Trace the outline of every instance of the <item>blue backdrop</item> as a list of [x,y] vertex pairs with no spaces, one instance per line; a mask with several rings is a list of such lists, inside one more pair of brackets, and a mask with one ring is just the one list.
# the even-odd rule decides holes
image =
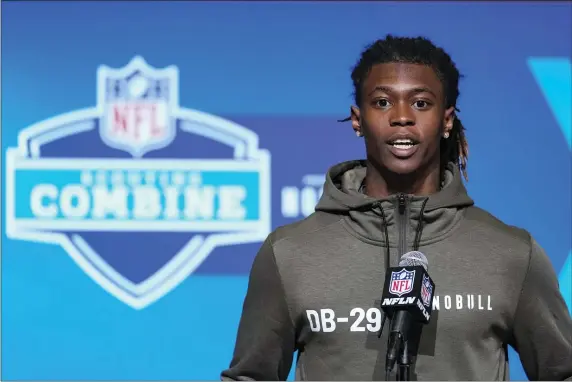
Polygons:
[[[572,280],[571,244],[571,10],[571,3],[420,4],[416,3],[277,3],[29,2],[2,3],[2,380],[215,379],[230,360],[250,266],[262,238],[273,228],[300,219],[313,208],[325,170],[334,163],[363,156],[363,141],[356,139],[349,125],[335,122],[348,114],[351,98],[350,69],[366,44],[386,34],[426,35],[449,51],[465,77],[461,84],[460,117],[467,128],[470,150],[468,191],[478,204],[508,223],[527,228],[550,255],[569,306]],[[201,203],[169,196],[168,186],[177,184],[191,190]],[[526,379],[517,357],[511,353],[511,378]],[[97,194],[97,185],[115,186],[119,193]],[[169,72],[151,72],[144,62],[154,68],[177,67]],[[121,189],[140,195],[122,198]],[[124,72],[111,71],[131,63]]]

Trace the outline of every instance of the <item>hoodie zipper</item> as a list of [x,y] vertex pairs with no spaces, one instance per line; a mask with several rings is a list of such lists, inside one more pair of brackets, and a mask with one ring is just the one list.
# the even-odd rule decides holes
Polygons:
[[405,254],[407,247],[407,223],[408,219],[407,198],[403,192],[398,195],[398,251],[398,262],[401,257]]

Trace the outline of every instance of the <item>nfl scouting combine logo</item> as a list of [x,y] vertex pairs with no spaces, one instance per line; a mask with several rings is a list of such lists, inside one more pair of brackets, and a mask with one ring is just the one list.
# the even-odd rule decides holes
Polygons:
[[100,67],[97,74],[97,107],[75,111],[40,122],[21,131],[18,138],[18,147],[7,150],[6,231],[10,238],[60,245],[90,277],[115,297],[136,309],[145,307],[165,295],[195,270],[216,247],[262,241],[270,231],[270,154],[259,148],[257,135],[244,127],[212,115],[179,107],[178,69],[173,66],[162,69],[151,68],[141,57],[136,57],[122,69]]

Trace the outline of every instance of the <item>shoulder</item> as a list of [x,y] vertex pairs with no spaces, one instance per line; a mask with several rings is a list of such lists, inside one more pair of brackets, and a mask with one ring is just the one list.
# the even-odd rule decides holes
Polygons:
[[531,268],[550,268],[550,261],[546,254],[536,241],[529,231],[521,227],[508,224],[489,212],[481,208],[474,206],[466,209],[464,222],[465,232],[461,244],[466,248],[470,246],[476,248],[482,261],[494,266],[495,271],[506,275],[506,280],[511,279],[519,286],[515,290],[520,290]]
[[342,220],[342,216],[321,212],[314,212],[306,218],[296,222],[278,227],[270,233],[264,242],[262,252],[259,256],[271,256],[274,265],[278,273],[286,286],[289,285],[288,280],[293,280],[292,275],[296,273],[296,269],[302,268],[316,262],[313,255],[323,250],[324,244],[340,233],[344,228],[338,223]]
[[342,218],[341,216],[322,212],[315,212],[303,219],[289,224],[277,227],[269,236],[270,241],[274,247],[281,246],[289,242],[305,241],[314,236],[321,231],[337,224]]
[[485,258],[495,258],[501,260],[504,265],[516,270],[526,271],[532,255],[536,248],[536,243],[530,233],[524,228],[506,223],[491,213],[479,207],[473,206],[466,209],[464,223],[464,227],[466,242],[477,246],[483,250],[481,252]]
[[507,244],[519,245],[523,245],[530,248],[532,239],[530,233],[526,230],[517,226],[507,224],[491,213],[477,206],[473,206],[466,209],[465,222],[469,224],[470,228],[473,233],[480,233],[492,236],[496,239]]
[[298,257],[302,252],[306,252],[306,249],[311,248],[317,245],[322,246],[324,242],[335,235],[339,235],[339,230],[343,230],[342,226],[338,223],[342,220],[342,216],[334,214],[318,211],[299,221],[278,227],[270,233],[267,240],[277,258],[287,258]]

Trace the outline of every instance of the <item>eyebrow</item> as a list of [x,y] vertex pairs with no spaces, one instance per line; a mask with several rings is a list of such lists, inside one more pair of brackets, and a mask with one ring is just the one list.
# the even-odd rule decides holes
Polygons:
[[[430,88],[421,86],[423,87],[416,87],[410,90],[409,89],[409,93],[415,93],[413,94],[424,93],[429,93],[433,95],[434,97],[438,97],[436,95]],[[368,94],[371,95],[377,91],[382,91],[387,93],[391,93],[396,92],[392,88],[385,86],[377,86]]]

